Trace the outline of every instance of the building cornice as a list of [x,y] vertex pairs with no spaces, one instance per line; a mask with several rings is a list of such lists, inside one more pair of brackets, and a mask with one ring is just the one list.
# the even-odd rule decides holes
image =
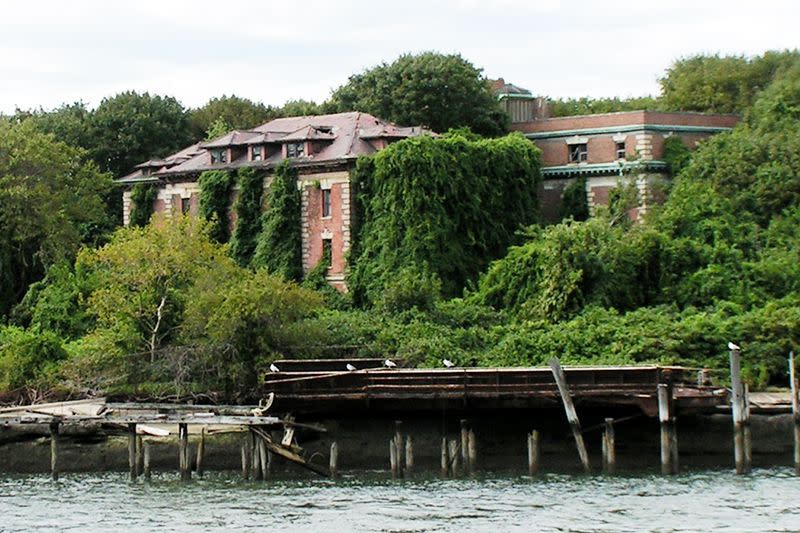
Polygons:
[[731,127],[708,126],[671,125],[657,124],[632,124],[634,125],[615,126],[548,131],[544,132],[532,132],[524,134],[526,138],[534,140],[539,139],[556,138],[580,135],[613,134],[618,133],[640,131],[695,133],[716,133],[730,131]]
[[584,163],[578,164],[543,167],[541,170],[544,178],[556,178],[582,176],[605,175],[622,175],[634,170],[643,170],[664,171],[666,168],[666,163],[659,160],[649,160],[645,161],[621,161],[605,163],[596,163],[588,164]]

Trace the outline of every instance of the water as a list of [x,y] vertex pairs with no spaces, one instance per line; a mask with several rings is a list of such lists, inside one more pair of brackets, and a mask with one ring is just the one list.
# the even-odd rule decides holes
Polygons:
[[596,531],[800,531],[800,481],[789,468],[756,469],[750,476],[736,476],[727,470],[694,472],[674,477],[655,475],[604,477],[546,475],[536,479],[498,475],[478,479],[390,481],[384,473],[354,473],[335,482],[321,479],[296,481],[242,482],[234,474],[214,473],[185,485],[175,480],[176,474],[155,476],[152,483],[129,483],[123,473],[67,474],[55,484],[44,475],[0,477],[0,531],[60,530],[75,531],[219,531],[228,530],[333,531],[459,531]]

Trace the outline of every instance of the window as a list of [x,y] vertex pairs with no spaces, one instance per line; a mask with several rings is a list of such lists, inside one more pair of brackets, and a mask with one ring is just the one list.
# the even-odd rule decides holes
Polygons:
[[287,157],[291,158],[300,157],[304,156],[304,143],[287,143]]
[[183,215],[186,215],[190,213],[191,203],[191,202],[190,198],[181,198],[181,210]]
[[322,189],[322,217],[331,217],[331,189]]
[[577,144],[569,145],[569,163],[575,163],[586,162],[588,154],[587,143]]
[[212,164],[215,163],[227,163],[227,150],[223,149],[211,149],[211,160]]
[[258,161],[262,160],[262,153],[263,147],[259,146],[253,146],[251,149],[251,160],[254,161]]
[[329,269],[332,264],[331,260],[332,256],[332,240],[329,238],[322,238],[322,256],[321,260]]
[[622,142],[616,142],[616,159],[626,159],[626,154],[625,143],[624,141]]

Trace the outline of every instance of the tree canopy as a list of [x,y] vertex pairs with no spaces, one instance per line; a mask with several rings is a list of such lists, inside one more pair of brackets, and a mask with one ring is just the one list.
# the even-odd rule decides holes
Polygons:
[[402,125],[423,125],[437,132],[445,132],[451,128],[468,127],[476,133],[491,136],[500,135],[506,131],[508,118],[500,107],[480,69],[459,55],[455,54],[446,55],[433,52],[427,52],[416,55],[406,54],[389,64],[385,63],[350,77],[348,83],[337,89],[331,96],[330,105],[338,111],[362,111]]

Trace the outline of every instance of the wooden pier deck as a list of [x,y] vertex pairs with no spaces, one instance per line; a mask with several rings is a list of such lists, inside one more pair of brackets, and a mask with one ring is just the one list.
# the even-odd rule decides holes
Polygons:
[[[559,408],[561,404],[558,388],[549,368],[455,368],[439,369],[369,368],[354,371],[332,370],[331,361],[291,365],[276,362],[281,371],[267,375],[263,384],[265,393],[274,393],[274,411],[298,414],[329,414],[350,411],[407,411],[452,408],[471,409]],[[631,366],[627,367],[565,367],[570,392],[577,406],[635,406],[648,416],[656,416],[658,412],[658,384],[666,384],[672,388],[677,410],[684,413],[710,411],[727,402],[727,389],[697,384],[697,370],[673,366]],[[336,361],[337,368],[344,368],[348,361]],[[358,369],[364,366],[358,359],[351,362]]]

